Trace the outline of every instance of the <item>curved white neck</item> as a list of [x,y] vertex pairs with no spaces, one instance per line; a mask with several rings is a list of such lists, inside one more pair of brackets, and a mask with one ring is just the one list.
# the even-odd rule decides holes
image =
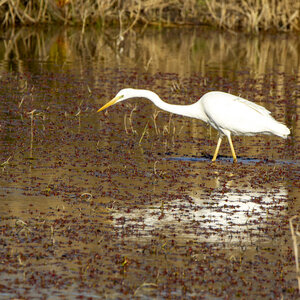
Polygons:
[[[201,110],[197,109],[199,104],[198,102],[188,105],[180,105],[170,104],[163,101],[161,99],[157,94],[151,91],[147,90],[141,90],[137,89],[136,91],[137,93],[135,97],[139,97],[146,98],[153,102],[156,106],[163,110],[176,114],[190,117],[194,118],[198,118],[205,121],[205,117],[201,115]],[[140,91],[140,96],[139,94]]]

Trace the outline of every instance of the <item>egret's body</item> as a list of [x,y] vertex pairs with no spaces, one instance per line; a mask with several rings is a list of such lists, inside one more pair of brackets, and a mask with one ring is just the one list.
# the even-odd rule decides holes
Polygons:
[[290,130],[283,124],[277,121],[270,115],[270,111],[261,106],[240,97],[219,91],[209,92],[202,96],[196,103],[188,105],[177,105],[169,104],[161,100],[159,96],[153,92],[148,90],[126,88],[120,91],[113,99],[98,110],[98,112],[118,102],[133,98],[146,98],[153,102],[158,107],[163,110],[176,114],[199,119],[209,124],[219,132],[219,137],[216,149],[212,161],[216,160],[218,154],[222,139],[225,135],[228,139],[234,161],[237,161],[235,152],[231,138],[231,134],[236,135],[243,135],[270,134],[285,138],[290,134]]

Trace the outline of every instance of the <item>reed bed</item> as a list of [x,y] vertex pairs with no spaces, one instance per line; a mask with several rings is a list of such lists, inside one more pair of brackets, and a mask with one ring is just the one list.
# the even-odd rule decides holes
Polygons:
[[215,23],[220,27],[232,29],[241,28],[247,31],[272,30],[282,31],[299,30],[300,5],[300,1],[288,0],[229,0],[225,1],[215,0],[204,0],[210,13],[209,16],[209,22],[212,23],[215,19]]
[[86,25],[93,24],[100,26],[115,24],[120,26],[121,32],[126,31],[138,23],[143,24],[151,24],[168,26],[179,25],[196,25],[205,24],[228,29],[243,30],[251,32],[263,30],[290,31],[300,30],[300,2],[292,0],[181,0],[90,0],[83,1],[79,0],[43,0],[39,1],[31,0],[1,0],[0,5],[0,23],[2,27],[21,25],[30,25],[43,23],[48,24],[60,24],[81,25],[83,32]]

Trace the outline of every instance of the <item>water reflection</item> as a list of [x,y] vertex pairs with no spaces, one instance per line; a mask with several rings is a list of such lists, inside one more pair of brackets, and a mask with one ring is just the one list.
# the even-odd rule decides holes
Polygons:
[[[4,38],[0,42],[0,66],[1,72],[10,71],[18,71],[18,72],[51,70],[70,69],[69,62],[76,62],[76,67],[83,70],[90,66],[91,76],[100,76],[93,70],[104,67],[121,67],[137,68],[147,71],[173,72],[183,77],[198,72],[205,74],[213,69],[220,76],[241,77],[244,72],[247,76],[258,77],[266,73],[270,73],[276,70],[290,74],[300,74],[299,67],[300,62],[299,51],[300,42],[297,35],[287,34],[250,36],[237,33],[220,32],[205,28],[165,29],[150,28],[146,31],[140,30],[130,32],[126,35],[121,48],[118,43],[118,29],[112,29],[104,31],[89,28],[84,35],[75,28],[52,28],[45,29],[27,28],[12,29],[4,33]],[[231,73],[232,70],[240,71]]]
[[161,206],[154,207],[124,208],[113,213],[114,223],[115,228],[121,233],[125,233],[132,238],[151,238],[156,232],[162,232],[170,238],[188,239],[206,242],[211,242],[226,243],[231,245],[236,244],[250,244],[258,240],[262,241],[265,237],[264,231],[270,223],[285,215],[285,209],[287,206],[287,191],[284,186],[280,186],[275,190],[244,188],[242,190],[227,188],[216,188],[212,194],[208,197],[202,194],[172,200],[164,203],[162,199]]

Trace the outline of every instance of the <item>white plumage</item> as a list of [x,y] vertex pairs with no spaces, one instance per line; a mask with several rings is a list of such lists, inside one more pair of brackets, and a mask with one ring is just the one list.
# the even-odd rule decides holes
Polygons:
[[228,139],[235,163],[237,160],[231,138],[231,134],[236,135],[245,135],[270,134],[285,138],[290,134],[290,130],[283,124],[275,120],[271,115],[270,111],[261,106],[240,97],[228,93],[217,91],[209,92],[203,95],[196,103],[189,105],[177,105],[169,104],[161,100],[157,94],[148,90],[127,88],[119,91],[117,95],[110,101],[98,110],[98,112],[118,102],[133,98],[147,98],[157,106],[163,110],[176,114],[199,119],[209,124],[219,132],[219,137],[216,149],[212,161],[216,161],[222,139],[225,134]]
[[222,92],[209,92],[202,97],[197,103],[200,103],[208,119],[208,123],[213,127],[226,136],[228,135],[228,131],[235,135],[246,135],[267,134],[271,134],[286,138],[290,131],[286,126],[280,123],[273,118],[270,111],[259,105],[237,96]]

